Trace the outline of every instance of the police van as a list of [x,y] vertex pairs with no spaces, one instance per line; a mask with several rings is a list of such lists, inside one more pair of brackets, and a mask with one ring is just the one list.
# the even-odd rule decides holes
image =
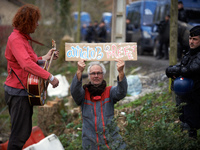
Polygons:
[[[170,13],[170,0],[141,0],[143,1],[138,1],[130,3],[129,6],[127,17],[130,20],[134,27],[132,31],[125,37],[132,38],[127,41],[137,42],[138,55],[142,55],[146,52],[149,52],[155,56],[156,56],[156,51],[158,43],[157,37],[158,39],[157,25],[160,21],[164,20],[165,16]],[[187,15],[188,21],[187,25],[182,24],[179,22],[179,28],[181,31],[185,27],[186,32],[185,32],[184,36],[187,36],[188,31],[191,27],[196,25],[200,25],[200,0],[182,0],[184,7],[185,10]],[[184,38],[186,42],[187,41],[187,37],[182,37]]]
[[[89,24],[90,24],[91,20],[90,14],[87,12],[81,12],[80,16],[81,26],[81,40],[83,40],[84,42],[85,38],[85,37],[87,33],[86,29]],[[74,30],[76,33],[77,29],[78,15],[78,12],[73,12],[72,17],[73,15],[74,23]]]
[[155,36],[152,31],[154,26],[154,22],[153,21],[155,13],[158,3],[158,1],[154,0],[144,0],[140,1],[136,1],[129,4],[128,14],[127,15],[127,19],[129,19],[131,24],[133,25],[133,30],[128,32],[126,35],[126,40],[128,41],[137,42],[137,49],[138,55],[143,55],[145,51],[147,52],[151,52],[153,51],[154,43]]
[[[193,26],[200,25],[200,17],[199,19],[200,13],[200,0],[181,0],[183,4],[187,19],[187,23],[185,22],[178,21],[178,34],[179,40],[180,38],[182,42],[181,46],[182,44],[181,48],[187,50],[189,47],[189,31]],[[170,14],[170,0],[163,0],[158,3],[156,11],[155,10],[154,20],[153,22],[155,23],[154,27],[152,31],[155,35],[157,32],[157,24],[162,20],[164,20],[164,17],[168,14]],[[153,51],[153,55],[156,56],[158,52],[159,43],[158,40],[158,35],[157,38],[153,38],[155,39]],[[178,43],[178,48],[180,48],[180,43]]]

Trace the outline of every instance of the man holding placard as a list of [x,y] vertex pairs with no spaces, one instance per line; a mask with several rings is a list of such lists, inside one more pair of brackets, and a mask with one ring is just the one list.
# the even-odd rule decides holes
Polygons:
[[110,149],[114,146],[119,148],[117,149],[125,149],[126,146],[122,139],[122,138],[118,132],[119,130],[117,126],[113,128],[112,123],[114,116],[114,104],[125,97],[127,92],[127,80],[123,70],[124,68],[124,61],[116,58],[117,64],[118,75],[117,80],[117,86],[110,86],[106,87],[106,80],[105,82],[104,77],[106,70],[103,64],[99,62],[91,62],[87,70],[90,82],[82,86],[82,74],[86,66],[85,62],[86,61],[82,59],[78,61],[78,68],[76,73],[72,81],[71,88],[70,86],[72,96],[77,105],[80,105],[82,109],[83,124],[82,135],[82,143],[83,149],[89,149],[93,150],[105,148]]

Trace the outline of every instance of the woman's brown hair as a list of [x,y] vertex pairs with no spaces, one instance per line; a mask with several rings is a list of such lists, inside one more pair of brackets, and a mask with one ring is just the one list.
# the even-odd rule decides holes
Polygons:
[[40,11],[38,7],[30,4],[26,4],[19,8],[19,9],[13,19],[13,23],[12,25],[21,32],[24,33],[29,34],[27,33],[32,33],[32,30],[33,32],[37,25],[36,22],[37,24],[37,22],[41,17]]

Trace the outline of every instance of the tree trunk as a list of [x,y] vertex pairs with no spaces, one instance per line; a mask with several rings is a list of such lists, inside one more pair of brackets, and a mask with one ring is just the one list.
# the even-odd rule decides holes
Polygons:
[[[170,43],[169,60],[169,65],[175,65],[177,62],[177,47],[178,43],[177,45],[178,35],[178,0],[171,0],[170,13]],[[174,92],[171,91],[171,90],[170,86],[171,87],[172,80],[170,77],[169,82],[169,92],[173,92],[172,93],[172,97],[175,102],[175,96]]]
[[81,32],[80,34],[81,24],[81,19],[80,21],[81,15],[81,0],[79,0],[78,3],[78,14],[77,27],[77,33],[76,42],[79,43],[80,43],[80,36]]

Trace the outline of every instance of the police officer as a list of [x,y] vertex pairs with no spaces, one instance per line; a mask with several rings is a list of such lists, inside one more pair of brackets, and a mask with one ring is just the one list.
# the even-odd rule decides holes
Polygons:
[[101,43],[105,43],[107,38],[107,34],[106,27],[104,21],[102,21],[99,25],[98,32],[97,30],[98,36],[98,42]]
[[94,36],[95,30],[91,22],[90,22],[89,26],[87,28],[86,33],[87,31],[86,36],[86,40],[88,43],[92,43],[94,40]]
[[[164,55],[164,59],[168,60],[166,59],[168,59],[168,54],[169,40],[170,24],[170,15],[166,15],[165,18],[165,20],[161,21],[159,25],[158,24],[159,38],[159,44],[158,55],[157,59],[161,59],[163,56]],[[164,54],[162,53],[164,52]],[[163,50],[164,48],[164,51]]]
[[[175,85],[176,78],[182,76],[180,77],[184,77],[181,79],[188,78],[190,81],[192,78],[193,85],[191,91],[192,92],[187,91],[182,95],[177,95],[177,99],[176,100],[178,105],[183,102],[187,104],[182,107],[181,112],[182,113],[179,117],[182,123],[181,126],[183,130],[188,130],[189,136],[190,137],[197,138],[197,130],[200,129],[200,26],[194,26],[190,31],[189,40],[189,44],[190,48],[189,50],[183,57],[180,64],[178,65],[173,66],[169,66],[166,70],[166,74],[168,78],[170,78],[175,79],[173,84],[171,85]],[[178,87],[180,90],[185,88],[186,89],[191,83],[188,84],[187,87],[182,86]],[[177,94],[175,90],[174,92]]]
[[182,1],[179,1],[178,4],[178,20],[184,22],[188,23],[186,22],[188,22],[187,19],[187,15],[184,9],[184,6]]
[[[182,26],[180,26],[178,32],[179,36],[178,34],[178,45],[179,43],[178,48],[178,53],[177,57],[178,55],[178,60],[180,61],[182,57],[182,54],[183,56],[185,50],[188,49],[184,42],[183,41],[183,36],[180,34],[182,34],[181,29],[182,31],[185,25]],[[189,22],[188,21],[186,12],[184,8],[183,2],[182,1],[178,1],[178,20],[182,22],[180,24],[185,23]]]

